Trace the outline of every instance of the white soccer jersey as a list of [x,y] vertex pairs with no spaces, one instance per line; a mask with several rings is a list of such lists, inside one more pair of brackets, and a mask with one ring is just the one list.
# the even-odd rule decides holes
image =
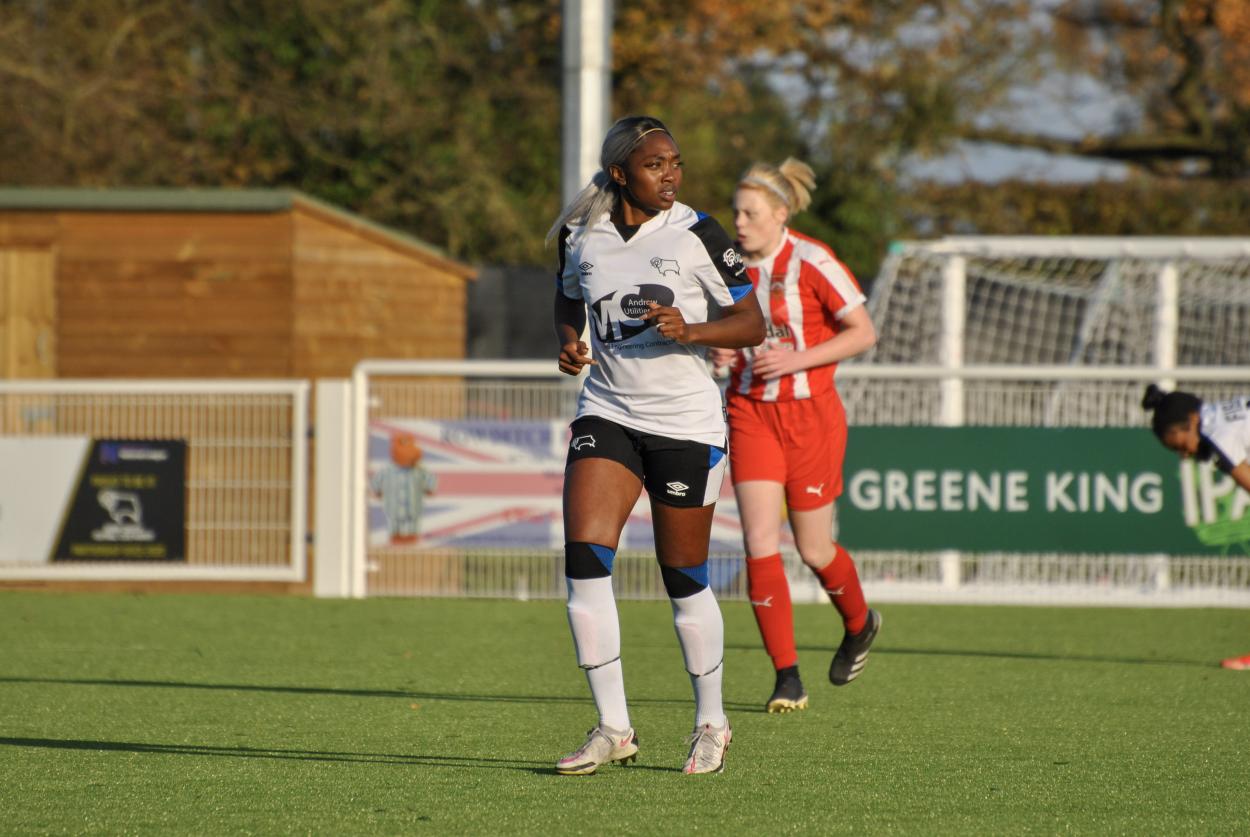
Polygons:
[[580,397],[577,416],[595,415],[642,432],[724,446],[726,434],[720,391],[708,372],[705,348],[660,337],[651,321],[639,321],[649,302],[678,308],[687,323],[708,322],[712,308],[730,307],[752,290],[741,259],[722,227],[713,218],[679,203],[649,219],[626,239],[606,214],[597,223],[563,228],[560,238],[559,288],[566,298],[584,300],[589,312],[592,354],[595,358]]
[[1250,459],[1250,397],[1239,397],[1233,399],[1204,403],[1200,411],[1199,431],[1201,438],[1199,457],[1203,459],[1214,459],[1216,466],[1227,472]]

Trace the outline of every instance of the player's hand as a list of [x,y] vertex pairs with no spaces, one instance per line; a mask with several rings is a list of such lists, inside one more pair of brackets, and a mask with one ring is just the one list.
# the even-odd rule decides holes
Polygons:
[[660,336],[671,339],[680,344],[687,344],[691,342],[690,329],[679,309],[669,306],[662,306],[650,301],[648,305],[650,310],[638,319],[653,322]]
[[804,353],[784,348],[768,348],[759,351],[755,354],[752,369],[753,375],[767,381],[776,379],[802,370],[806,368],[803,358]]
[[560,371],[573,376],[577,376],[585,365],[598,363],[588,355],[589,348],[584,341],[572,341],[562,346],[558,361]]

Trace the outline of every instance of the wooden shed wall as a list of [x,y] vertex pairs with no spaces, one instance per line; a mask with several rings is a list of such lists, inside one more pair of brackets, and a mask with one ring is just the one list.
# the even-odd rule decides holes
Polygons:
[[55,273],[57,224],[45,213],[11,213],[0,217],[0,378],[48,378],[57,375]]
[[61,377],[288,377],[292,375],[292,291],[290,215],[281,213],[58,212],[60,230],[57,284],[59,371]]
[[465,350],[466,308],[466,278],[406,247],[354,230],[312,211],[297,207],[293,213],[294,239],[294,376],[311,378],[348,376],[356,362],[365,358],[463,358]]

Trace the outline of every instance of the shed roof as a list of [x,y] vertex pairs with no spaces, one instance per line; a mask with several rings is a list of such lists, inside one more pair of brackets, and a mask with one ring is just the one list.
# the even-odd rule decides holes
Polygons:
[[440,249],[417,238],[319,200],[298,190],[245,188],[219,188],[197,189],[150,188],[98,189],[65,187],[0,187],[0,210],[70,212],[259,213],[272,213],[301,210],[348,228],[364,237],[438,264],[449,271],[467,278],[475,278],[476,272],[472,267],[454,259]]

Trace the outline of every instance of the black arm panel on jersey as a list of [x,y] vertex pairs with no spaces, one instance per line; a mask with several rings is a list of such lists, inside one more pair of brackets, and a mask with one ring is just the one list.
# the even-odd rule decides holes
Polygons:
[[735,301],[740,300],[752,287],[742,259],[722,226],[711,215],[701,215],[698,221],[689,230],[696,235],[706,250],[711,261],[718,270]]
[[568,225],[563,225],[559,233],[557,241],[558,263],[557,271],[555,275],[557,290],[563,294],[563,276],[566,265],[567,241],[571,233],[571,231]]

